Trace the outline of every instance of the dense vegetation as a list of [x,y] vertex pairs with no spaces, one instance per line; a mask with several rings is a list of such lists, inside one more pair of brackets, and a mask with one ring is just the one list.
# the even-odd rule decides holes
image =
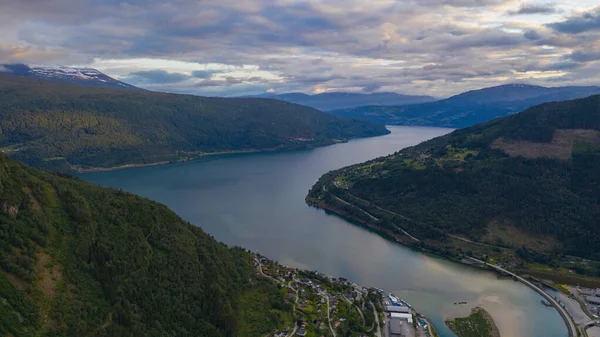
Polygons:
[[218,242],[198,228],[186,223],[161,204],[117,190],[101,188],[74,178],[47,173],[10,160],[0,154],[0,336],[263,336],[283,326],[282,318],[291,317],[289,304],[285,304],[283,295],[275,284],[255,273],[251,255],[241,248],[230,248]]
[[312,189],[307,199],[311,204],[332,206],[345,215],[374,224],[379,228],[399,233],[402,228],[418,239],[446,241],[449,234],[456,234],[473,240],[504,247],[521,248],[531,258],[536,250],[552,254],[568,254],[600,260],[600,171],[600,95],[588,98],[560,103],[549,103],[535,107],[518,114],[460,130],[384,157],[329,173],[322,177]]
[[314,109],[276,100],[245,98],[213,98],[152,92],[139,90],[121,90],[87,87],[0,74],[0,147],[15,158],[34,166],[62,171],[71,171],[93,167],[106,167],[187,159],[211,152],[291,149],[330,144],[338,140],[384,134],[388,132],[384,127],[370,122],[339,118]]
[[473,309],[469,316],[462,318],[457,318],[453,320],[446,321],[446,323],[458,337],[499,337],[500,335],[498,330],[491,316],[481,307],[478,307]]
[[364,106],[355,108],[332,111],[334,115],[345,117],[360,118],[387,124],[406,125],[438,126],[455,128],[466,127],[491,120],[495,118],[517,113],[526,109],[545,102],[562,101],[581,98],[600,93],[600,87],[559,87],[553,88],[515,84],[481,89],[467,92],[442,100],[420,104],[379,106]]

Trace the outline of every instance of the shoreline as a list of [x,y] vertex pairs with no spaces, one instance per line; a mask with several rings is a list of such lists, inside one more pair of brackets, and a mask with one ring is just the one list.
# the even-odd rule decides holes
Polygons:
[[[322,298],[321,305],[327,304],[327,316],[324,321],[324,326],[329,328],[333,336],[336,336],[337,326],[350,317],[343,318],[337,308],[340,303],[348,303],[352,308],[357,310],[362,320],[363,331],[362,336],[380,337],[387,336],[385,332],[393,318],[391,312],[398,312],[390,308],[403,308],[401,312],[410,314],[414,321],[413,328],[417,336],[439,337],[432,321],[400,297],[382,289],[357,283],[343,277],[337,277],[301,268],[291,268],[281,264],[262,255],[257,251],[248,251],[253,257],[254,263],[257,273],[287,289],[288,294],[296,294],[293,311],[303,316],[314,314],[313,310],[307,311],[306,306],[299,306],[298,298],[298,290],[302,289],[302,293],[312,291],[317,296]],[[369,329],[365,319],[367,316],[371,316],[372,322]],[[292,333],[286,336],[294,336],[297,328]],[[341,289],[331,285],[340,285]],[[357,301],[364,301],[361,306]],[[306,324],[311,324],[309,319]],[[313,302],[312,306],[318,305]],[[302,329],[306,329],[303,324]]]
[[[507,275],[497,268],[498,267],[476,259],[472,257],[467,257],[461,260],[456,259],[425,248],[424,246],[411,240],[402,240],[398,239],[405,236],[373,224],[340,210],[335,207],[324,202],[317,202],[308,196],[304,199],[309,206],[324,210],[342,218],[345,220],[374,231],[378,234],[387,239],[392,240],[397,243],[427,254],[432,254],[438,257],[473,268],[482,269],[496,274],[500,276]],[[521,283],[542,296],[549,299],[554,308],[563,320],[569,332],[569,336],[576,336],[577,330],[572,324],[573,319],[569,313],[562,310],[552,300],[550,295],[535,287],[530,286],[523,278],[515,274],[511,276]]]
[[359,137],[341,140],[337,140],[335,139],[328,143],[311,144],[295,147],[282,147],[259,149],[230,150],[226,151],[206,152],[189,153],[190,157],[176,160],[166,160],[148,163],[133,163],[107,167],[82,167],[70,165],[69,167],[74,174],[80,174],[98,172],[106,172],[132,168],[146,167],[170,164],[188,162],[207,157],[222,155],[249,154],[258,153],[267,153],[292,151],[307,150],[339,144],[346,143],[351,140],[356,139],[368,138],[384,136],[390,133],[385,133],[387,134],[367,137]]
[[[400,244],[417,250],[422,252],[429,253],[444,259],[480,269],[484,269],[496,272],[493,268],[484,268],[468,260],[469,255],[462,259],[455,258],[438,252],[434,249],[428,249],[423,246],[435,246],[435,241],[428,240],[415,241],[409,235],[395,232],[387,228],[384,228],[359,217],[351,214],[321,200],[315,202],[315,198],[308,195],[305,199],[305,203],[312,207],[324,210],[344,219],[354,224],[371,230],[385,238],[390,239]],[[581,283],[585,283],[588,287],[595,288],[600,287],[600,279],[585,275],[572,275],[533,270],[521,267],[514,270],[520,275],[529,276],[529,275],[540,278],[544,278],[553,282],[564,283],[568,279],[572,283],[566,283],[575,286]],[[487,245],[473,241],[466,241],[459,238],[458,239],[477,246],[482,245]],[[352,203],[349,205],[361,209],[356,204]],[[456,236],[448,235],[452,238],[457,238]],[[335,196],[333,193],[329,192],[331,195]],[[499,248],[493,246],[489,248]],[[501,248],[507,250],[510,248]]]
[[256,153],[267,153],[271,152],[284,151],[279,149],[264,149],[260,150],[254,149],[249,150],[243,150],[227,151],[211,152],[199,154],[196,155],[187,159],[181,159],[173,161],[162,161],[147,163],[137,163],[126,164],[108,167],[94,167],[84,168],[73,166],[72,165],[71,169],[78,174],[97,172],[102,172],[115,171],[125,169],[134,168],[155,166],[176,163],[180,163],[187,162],[195,160],[206,157],[221,155],[237,154]]

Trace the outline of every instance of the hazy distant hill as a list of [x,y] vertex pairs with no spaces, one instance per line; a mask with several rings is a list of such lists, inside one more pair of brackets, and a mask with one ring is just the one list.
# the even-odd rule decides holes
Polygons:
[[266,94],[254,96],[246,96],[250,97],[270,98],[299,104],[312,107],[320,110],[327,111],[331,110],[351,108],[368,105],[402,105],[436,101],[435,98],[428,96],[419,96],[403,95],[389,92],[366,94],[336,92],[334,93],[325,93],[313,95],[309,95],[302,93],[270,94]]
[[360,118],[388,124],[403,125],[441,126],[459,128],[490,120],[494,118],[516,113],[538,104],[555,101],[560,101],[581,98],[600,93],[600,87],[557,87],[553,88],[518,84],[510,84],[466,92],[446,99],[428,103],[399,106],[366,106],[349,109],[335,110],[330,113],[338,116]]
[[0,67],[0,73],[7,73],[17,76],[77,84],[88,86],[111,88],[118,89],[138,89],[138,88],[110,77],[103,73],[95,69],[89,68],[76,68],[61,66],[52,67],[44,66],[33,67],[23,64],[2,64]]
[[[308,199],[311,203],[333,207],[375,224],[383,229],[396,230],[400,226],[418,238],[444,241],[446,234],[456,234],[490,244],[554,253],[563,253],[600,260],[600,133],[600,94],[586,98],[563,102],[547,103],[529,109],[523,112],[466,128],[403,150],[391,155],[328,173],[313,187]],[[379,220],[367,219],[362,212],[341,203],[331,195],[355,203]]]
[[139,164],[192,158],[208,153],[234,151],[249,151],[304,148],[331,144],[341,140],[385,134],[389,132],[384,126],[367,121],[340,118],[308,107],[270,99],[212,98],[137,90],[120,90],[90,87],[0,74],[0,148],[13,157],[35,166],[56,170],[69,171],[94,167],[109,167],[127,164]]

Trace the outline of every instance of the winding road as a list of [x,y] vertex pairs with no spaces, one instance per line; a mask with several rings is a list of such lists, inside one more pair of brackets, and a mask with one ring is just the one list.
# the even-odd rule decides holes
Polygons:
[[480,260],[472,257],[467,257],[474,261],[488,266],[501,272],[512,276],[529,287],[537,292],[550,302],[557,310],[567,325],[569,337],[574,337],[578,336],[578,331],[575,325],[568,312],[558,303],[556,299],[534,284],[512,272],[500,267]]
[[328,324],[333,336],[334,337],[336,337],[336,333],[331,324],[330,311],[330,307],[329,296],[325,293],[324,295],[326,300],[327,306],[327,312]]
[[373,312],[375,319],[375,324],[377,328],[376,336],[378,337],[382,337],[380,324],[379,317],[378,313],[377,313],[375,305],[374,305],[371,301],[369,302],[373,310]]

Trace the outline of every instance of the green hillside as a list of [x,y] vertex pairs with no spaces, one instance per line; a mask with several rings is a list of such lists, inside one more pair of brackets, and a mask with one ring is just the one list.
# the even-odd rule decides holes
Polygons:
[[0,336],[263,336],[286,324],[291,327],[291,306],[284,303],[284,295],[275,284],[256,274],[250,254],[240,248],[230,248],[216,241],[200,229],[185,222],[161,204],[117,190],[101,188],[78,179],[46,173],[0,156]]
[[388,132],[384,126],[370,122],[339,118],[314,109],[276,100],[245,98],[213,98],[133,90],[121,90],[87,87],[0,74],[0,149],[17,159],[34,166],[67,172],[98,167],[110,167],[128,164],[140,164],[188,159],[215,152],[268,150],[303,148],[331,144],[337,141],[358,137],[381,135]]
[[412,235],[408,240],[421,245],[431,245],[445,249],[466,243],[450,239],[460,238],[515,249],[519,255],[527,259],[531,251],[547,254],[567,254],[600,260],[600,95],[587,98],[559,103],[549,103],[534,107],[516,115],[502,118],[461,130],[403,150],[389,156],[328,173],[313,187],[307,199],[309,203],[335,211],[392,236],[405,234],[402,230]]

